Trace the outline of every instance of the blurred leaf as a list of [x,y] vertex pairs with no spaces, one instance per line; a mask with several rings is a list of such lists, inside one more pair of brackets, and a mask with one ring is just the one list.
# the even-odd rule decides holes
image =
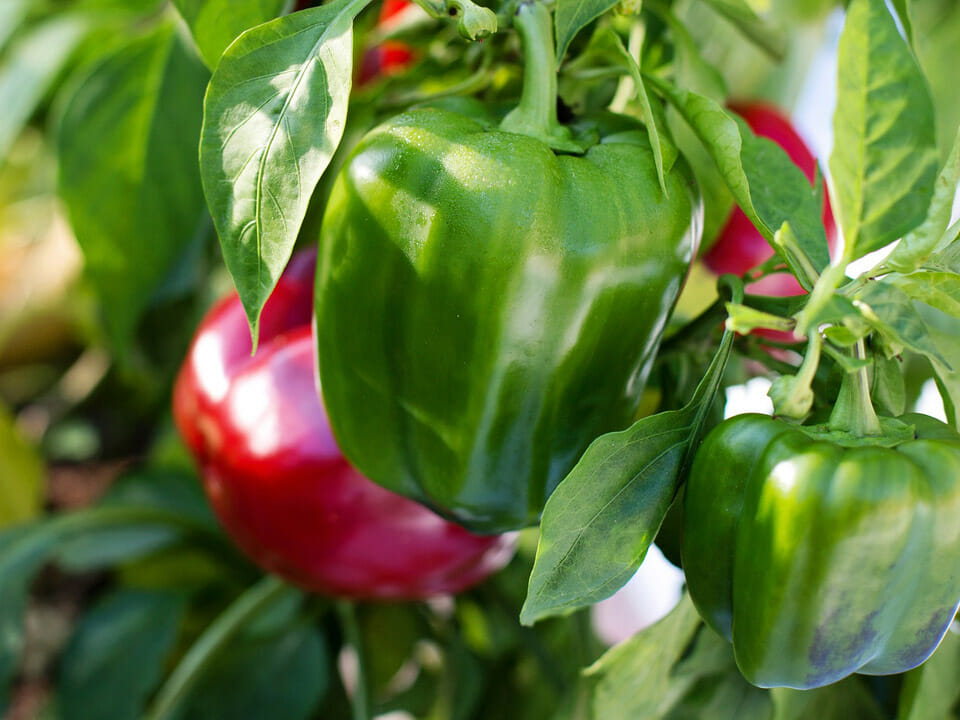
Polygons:
[[326,690],[332,669],[329,665],[323,636],[317,628],[303,624],[295,624],[273,636],[252,638],[239,636],[207,667],[185,703],[183,711],[177,715],[179,720],[303,720],[311,717]]
[[558,0],[555,12],[556,62],[559,66],[569,45],[578,32],[584,28],[597,18],[618,4],[619,0]]
[[644,558],[675,495],[721,381],[734,335],[728,331],[689,403],[680,410],[664,412],[641,419],[624,431],[608,433],[594,440],[574,468],[551,495],[544,508],[539,545],[526,599],[521,612],[521,622],[528,625],[543,617],[568,612],[610,596],[632,576]]
[[337,0],[330,4],[285,16],[245,32],[224,54],[210,82],[205,100],[200,162],[204,190],[221,243],[224,258],[249,318],[255,346],[260,313],[290,256],[315,186],[330,162],[343,133],[352,78],[352,19],[371,0]]
[[960,637],[952,629],[945,636],[935,654],[922,665],[905,675],[900,696],[897,720],[947,720],[956,716],[950,712],[960,697],[960,684],[956,681],[960,674]]
[[16,671],[23,645],[23,622],[30,586],[34,576],[52,556],[70,542],[91,533],[107,532],[120,528],[136,528],[155,526],[180,528],[184,533],[195,533],[201,536],[209,530],[189,518],[163,509],[149,507],[99,507],[58,515],[37,524],[15,528],[0,536],[0,711],[5,707],[7,686]]
[[111,338],[122,352],[128,347],[135,325],[186,245],[201,228],[205,214],[196,156],[207,71],[184,45],[172,23],[166,23],[97,61],[66,106],[59,129],[60,187],[91,278],[99,296]]
[[24,641],[23,621],[27,603],[29,587],[34,575],[42,567],[54,539],[31,526],[9,530],[0,535],[0,716],[4,713],[9,698],[8,693],[10,683],[17,672]]
[[27,16],[29,10],[36,0],[3,0],[0,4],[0,50],[4,49],[8,41],[20,27],[23,21]]
[[697,678],[697,673],[688,673],[679,680],[671,679],[671,671],[686,651],[700,626],[700,619],[688,596],[684,594],[678,606],[663,619],[610,650],[585,672],[592,683],[592,717],[602,720],[609,718],[629,718],[633,720],[650,720],[661,717],[681,698]]
[[82,618],[60,660],[58,691],[63,720],[136,720],[141,717],[146,699],[161,679],[167,660],[177,637],[184,606],[182,598],[174,594],[125,590],[118,592],[101,602]]
[[837,108],[834,117],[834,144],[830,162],[835,211],[846,244],[845,255],[851,260],[884,246],[920,224],[926,216],[938,168],[933,106],[925,79],[913,56],[901,36],[884,0],[852,0],[839,46]]
[[14,142],[91,27],[91,20],[86,16],[75,14],[59,16],[30,28],[29,33],[19,36],[3,57],[0,67],[0,106],[5,110],[0,116],[0,165],[5,160]]
[[207,66],[212,70],[216,67],[223,52],[231,42],[246,30],[278,17],[289,3],[285,0],[172,0],[187,23]]
[[76,538],[58,553],[57,561],[64,569],[73,572],[84,572],[108,567],[147,556],[182,539],[182,534],[177,528],[148,526],[140,527],[130,527],[112,528],[91,532]]
[[217,524],[198,479],[193,472],[159,467],[148,467],[135,470],[125,475],[111,488],[99,505],[106,507],[149,507],[166,510],[181,515],[199,524],[215,528]]
[[887,717],[858,676],[852,676],[835,684],[813,690],[802,691],[785,688],[772,689],[771,694],[775,708],[774,720],[806,720],[811,717],[820,720],[883,720]]
[[942,157],[947,151],[960,123],[960,86],[957,82],[957,49],[960,45],[960,4],[953,0],[910,0],[908,8],[914,48],[933,93],[938,143]]
[[704,0],[707,4],[737,27],[741,33],[773,58],[779,61],[783,59],[786,53],[787,35],[782,28],[775,27],[761,19],[744,0]]
[[14,419],[4,407],[0,404],[0,528],[30,519],[37,514],[42,504],[44,491],[45,468],[41,458],[36,450],[24,440],[16,428]]
[[367,669],[370,686],[375,692],[382,689],[394,676],[404,663],[412,657],[416,642],[420,639],[423,629],[418,621],[418,613],[414,606],[407,604],[371,604],[359,607],[363,645],[367,652]]

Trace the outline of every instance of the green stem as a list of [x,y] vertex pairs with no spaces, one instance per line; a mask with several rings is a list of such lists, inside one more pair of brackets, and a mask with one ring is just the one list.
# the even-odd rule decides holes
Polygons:
[[366,669],[366,658],[363,645],[362,636],[357,619],[355,603],[347,601],[337,602],[337,610],[346,642],[355,651],[357,662],[357,669],[356,682],[353,692],[350,696],[353,720],[370,720],[371,715],[369,686]]
[[417,4],[421,6],[432,18],[455,18],[458,22],[458,31],[464,37],[470,40],[477,40],[497,32],[497,18],[495,13],[488,8],[476,4],[470,0],[416,0]]
[[267,576],[244,593],[213,622],[187,652],[158,694],[152,706],[145,716],[145,720],[164,720],[175,716],[178,710],[206,669],[216,658],[229,641],[248,623],[261,614],[266,607],[290,592],[297,592],[273,576]]
[[572,152],[582,152],[583,148],[573,140],[569,129],[559,123],[557,117],[557,91],[556,60],[553,36],[553,24],[549,11],[541,2],[521,2],[514,17],[514,25],[522,40],[524,52],[524,69],[523,88],[520,102],[502,121],[500,127],[504,131],[527,135],[540,140],[556,150]]
[[[828,422],[828,427],[832,430],[838,430],[852,433],[859,437],[876,436],[882,435],[883,431],[878,417],[873,407],[869,390],[869,379],[866,367],[862,367],[854,373],[845,373],[837,401]],[[861,338],[855,346],[853,352],[855,358],[862,359],[866,356],[864,342]]]

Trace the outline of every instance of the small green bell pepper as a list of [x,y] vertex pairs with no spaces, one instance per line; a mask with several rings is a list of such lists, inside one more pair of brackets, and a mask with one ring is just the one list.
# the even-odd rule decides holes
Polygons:
[[[597,435],[626,426],[634,416],[659,341],[698,244],[703,220],[700,198],[687,165],[674,151],[663,155],[667,195],[660,189],[654,155],[644,127],[631,119],[612,116],[580,122],[578,137],[556,122],[553,50],[531,60],[530,26],[541,44],[552,32],[548,11],[539,3],[521,6],[517,19],[527,23],[528,59],[522,105],[498,126],[495,118],[437,108],[412,109],[375,129],[360,142],[337,179],[323,220],[318,267],[316,311],[319,370],[327,409],[340,447],[362,473],[393,491],[412,497],[480,532],[497,532],[535,523],[547,497]],[[554,86],[543,94],[530,89],[543,82]],[[537,113],[553,114],[538,130]]]
[[887,674],[903,672],[922,663],[936,649],[960,603],[960,435],[943,423],[918,413],[880,422],[897,432],[864,438],[822,427],[802,427],[761,415],[749,414],[726,419],[709,434],[698,451],[686,486],[682,556],[690,596],[708,624],[733,643],[737,663],[747,680],[761,687],[813,688],[832,683],[852,673]]

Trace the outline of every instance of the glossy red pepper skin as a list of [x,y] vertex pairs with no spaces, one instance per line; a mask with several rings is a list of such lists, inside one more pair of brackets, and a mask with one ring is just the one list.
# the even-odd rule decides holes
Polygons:
[[[734,207],[717,240],[703,257],[704,264],[718,275],[729,273],[740,275],[770,258],[775,252],[739,207]],[[757,135],[772,140],[782,147],[790,158],[804,173],[810,182],[814,182],[817,164],[816,159],[789,120],[776,107],[761,103],[730,104],[730,109],[740,115]],[[781,297],[803,294],[804,290],[791,274],[785,272],[771,275],[746,286],[747,292]],[[822,218],[830,247],[836,246],[837,230],[829,200],[825,193]]]
[[264,309],[258,353],[251,358],[249,333],[240,303],[235,294],[216,305],[201,324],[174,388],[174,418],[201,471],[204,487],[217,516],[239,547],[260,566],[304,588],[332,595],[362,599],[414,600],[464,590],[505,565],[513,552],[510,536],[477,536],[443,519],[421,505],[394,494],[369,481],[348,464],[336,446],[323,406],[316,393],[314,343],[310,326],[315,255],[296,255]]

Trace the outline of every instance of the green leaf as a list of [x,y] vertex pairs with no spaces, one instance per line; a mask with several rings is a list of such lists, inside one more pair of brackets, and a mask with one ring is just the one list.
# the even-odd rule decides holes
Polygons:
[[621,58],[627,66],[633,80],[637,98],[643,113],[643,120],[646,127],[656,166],[659,184],[664,195],[668,195],[664,175],[664,164],[661,140],[656,120],[645,85],[642,78],[640,68],[636,60],[623,44],[618,35],[612,34],[616,41],[616,45]]
[[852,0],[839,46],[837,107],[834,116],[834,146],[830,161],[835,212],[843,232],[846,258],[851,260],[884,246],[916,227],[925,218],[932,195],[938,166],[933,105],[923,74],[901,36],[883,0]]
[[727,330],[711,364],[688,405],[677,411],[670,411],[643,418],[626,430],[606,434],[593,441],[580,460],[549,498],[544,510],[537,554],[520,620],[525,625],[548,616],[568,612],[606,598],[626,583],[640,565],[667,512],[698,442],[705,418],[722,379],[734,333]]
[[732,23],[747,38],[778,62],[783,60],[786,54],[787,34],[782,28],[774,27],[760,18],[744,0],[703,0],[713,9]]
[[312,717],[329,684],[330,672],[324,639],[318,628],[301,623],[289,626],[279,633],[263,637],[240,635],[208,666],[184,705],[184,711],[178,717],[182,720],[305,720]]
[[127,348],[136,324],[194,234],[202,229],[205,212],[195,154],[201,122],[202,95],[208,72],[183,43],[172,24],[168,23],[110,53],[94,65],[66,106],[59,130],[60,186],[91,280],[100,300],[110,337],[121,352]]
[[248,29],[278,17],[288,5],[288,0],[245,0],[241,2],[234,0],[173,0],[173,3],[186,22],[205,62],[210,69],[215,69],[223,52],[235,38]]
[[960,673],[960,638],[955,631],[949,631],[946,635],[934,655],[919,667],[907,673],[904,677],[902,689],[900,693],[897,720],[947,720],[954,717],[950,712],[960,697],[960,685],[956,682]]
[[866,285],[858,293],[859,306],[866,320],[893,345],[903,347],[927,358],[932,366],[947,409],[950,422],[960,430],[960,419],[955,411],[960,405],[960,318],[952,316],[910,296],[906,290],[900,287],[889,277]]
[[960,123],[960,94],[957,90],[957,49],[960,45],[960,4],[952,0],[909,0],[910,31],[915,51],[933,94],[935,107],[938,144],[942,158],[948,150]]
[[593,665],[585,671],[592,684],[592,709],[594,718],[659,718],[681,699],[700,675],[689,671],[678,679],[671,677],[671,671],[694,639],[701,621],[688,596],[684,594],[676,608],[663,619],[607,652]]
[[4,713],[8,700],[8,686],[17,672],[24,643],[24,633],[23,624],[30,584],[34,576],[45,560],[53,540],[27,527],[8,531],[0,536],[0,715]]
[[3,50],[10,39],[20,27],[23,22],[27,17],[30,9],[36,0],[3,0],[0,4],[0,50]]
[[43,499],[45,467],[37,450],[25,441],[17,430],[13,416],[0,404],[0,529],[12,524],[22,522],[36,516],[42,505]]
[[151,526],[173,526],[186,533],[207,534],[207,528],[184,516],[162,508],[146,507],[95,507],[91,509],[58,515],[39,524],[13,529],[0,536],[0,712],[5,705],[7,686],[17,669],[23,645],[23,619],[32,580],[37,571],[67,544],[90,533],[103,532],[112,529]]
[[0,116],[0,165],[6,157],[12,145],[74,53],[81,41],[87,34],[91,26],[90,19],[81,14],[60,16],[30,28],[29,32],[18,37],[5,54],[0,65],[0,106],[5,110]]
[[141,717],[145,701],[160,680],[177,636],[184,608],[183,599],[175,594],[125,590],[118,592],[101,602],[83,617],[65,649],[60,661],[58,689],[62,720],[136,720]]
[[578,32],[588,25],[594,20],[617,5],[620,0],[558,0],[555,12],[556,59],[559,66],[569,45]]
[[901,361],[896,358],[888,358],[881,353],[875,353],[873,357],[873,361],[870,374],[870,397],[879,414],[889,417],[898,417],[906,412],[906,390]]
[[801,691],[786,688],[775,688],[770,692],[775,706],[774,720],[806,720],[811,717],[820,720],[883,720],[887,717],[862,681],[858,676],[852,676],[838,683],[814,690]]
[[743,120],[732,117],[716,102],[700,95],[672,86],[653,76],[644,77],[662,92],[685,119],[706,147],[737,202],[774,250],[782,250],[775,242],[775,236],[788,222],[797,253],[788,253],[785,259],[795,275],[809,290],[811,273],[821,271],[829,262],[829,250],[821,217],[822,206],[802,171],[791,161],[785,151],[773,141],[755,135]]
[[900,289],[910,297],[956,318],[960,318],[960,274],[940,271],[919,271],[905,275],[894,275],[886,279],[890,284]]
[[205,99],[200,161],[203,186],[220,240],[224,257],[246,311],[255,343],[260,313],[290,256],[313,190],[330,161],[343,133],[351,84],[353,17],[371,0],[337,0],[331,4],[285,16],[245,32],[225,52],[211,80]]
[[947,162],[937,178],[932,199],[924,222],[905,236],[889,256],[884,260],[883,265],[901,272],[908,272],[916,268],[934,251],[949,243],[947,232],[960,179],[960,130],[959,128]]

